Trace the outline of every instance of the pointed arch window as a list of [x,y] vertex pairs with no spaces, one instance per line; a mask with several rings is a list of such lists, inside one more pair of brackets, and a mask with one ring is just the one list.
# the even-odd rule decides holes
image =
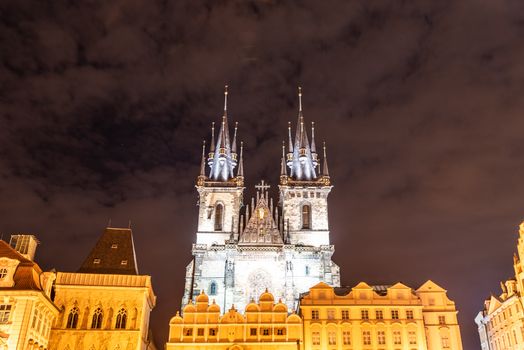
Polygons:
[[302,207],[302,229],[311,229],[311,206],[308,204],[304,204]]
[[124,329],[126,328],[127,316],[127,311],[123,308],[121,309],[120,309],[116,318],[116,322],[115,327],[117,329]]
[[92,319],[91,329],[99,329],[102,327],[103,315],[101,308],[97,308],[94,312]]
[[209,295],[216,295],[217,293],[217,284],[214,280],[213,282],[211,282],[209,290]]
[[72,329],[76,329],[77,328],[79,309],[76,307],[75,307],[71,309],[67,319],[66,328]]
[[223,229],[223,218],[224,208],[223,204],[220,203],[216,205],[215,210],[215,217],[214,230],[217,231],[222,231]]

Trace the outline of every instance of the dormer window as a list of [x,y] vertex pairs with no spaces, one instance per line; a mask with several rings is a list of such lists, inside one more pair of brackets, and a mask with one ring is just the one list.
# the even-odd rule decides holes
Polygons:
[[101,260],[101,259],[96,258],[93,260],[93,264],[100,264]]
[[111,247],[113,249],[117,249],[118,248],[118,244],[112,244]]
[[6,268],[0,268],[0,280],[4,280],[6,277],[8,273],[8,269]]
[[127,265],[128,263],[128,261],[126,260],[122,260],[121,263],[121,265]]
[[9,320],[11,312],[12,305],[8,304],[1,304],[0,307],[0,324],[5,324],[9,322]]
[[304,204],[302,207],[302,229],[311,229],[311,208],[309,204]]

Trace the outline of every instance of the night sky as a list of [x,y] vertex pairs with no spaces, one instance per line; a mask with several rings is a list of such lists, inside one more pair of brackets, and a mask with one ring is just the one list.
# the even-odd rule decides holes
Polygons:
[[179,309],[185,273],[195,235],[197,215],[195,181],[198,174],[202,139],[209,139],[211,121],[221,121],[224,84],[229,84],[229,122],[239,121],[239,138],[243,140],[248,199],[260,179],[271,182],[273,195],[278,181],[282,140],[287,136],[287,122],[297,120],[297,86],[302,85],[305,121],[315,121],[317,142],[326,141],[333,188],[330,200],[331,239],[335,246],[334,260],[341,268],[342,284],[352,286],[363,280],[371,284],[402,282],[416,288],[429,278],[442,285],[457,304],[465,350],[480,347],[473,319],[491,292],[499,293],[499,281],[512,276],[512,253],[516,251],[517,227],[524,217],[524,98],[524,4],[521,0],[349,1],[152,1],[3,1],[0,6],[0,229],[4,239],[16,232],[34,233],[41,241],[36,260],[46,269],[76,271],[111,218],[113,226],[127,227],[131,219],[140,272],[152,275],[158,302],[151,323],[159,347],[166,341],[169,318]]

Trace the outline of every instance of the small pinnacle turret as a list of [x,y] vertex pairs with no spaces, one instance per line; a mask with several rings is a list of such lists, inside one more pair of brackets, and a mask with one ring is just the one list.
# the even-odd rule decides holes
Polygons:
[[326,145],[324,141],[323,146],[323,164],[322,175],[328,178],[329,178],[329,172],[327,160]]

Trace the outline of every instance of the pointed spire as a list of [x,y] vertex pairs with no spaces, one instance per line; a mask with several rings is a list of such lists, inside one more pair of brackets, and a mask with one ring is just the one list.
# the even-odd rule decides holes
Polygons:
[[322,175],[328,177],[329,177],[328,163],[327,162],[326,148],[325,141],[323,144],[323,171]]
[[228,114],[227,113],[227,101],[228,89],[228,85],[225,85],[224,92],[224,115]]
[[302,112],[302,91],[300,85],[298,88],[299,104],[299,112]]
[[311,123],[312,136],[311,147],[311,151],[312,153],[316,153],[315,136],[315,123],[313,120]]
[[243,143],[241,140],[240,147],[240,152],[239,163],[238,167],[237,174],[238,177],[242,177],[244,176],[243,161]]
[[203,141],[202,152],[202,156],[200,170],[200,175],[201,177],[205,177],[205,144],[206,144],[204,139]]
[[293,145],[291,133],[291,122],[288,122],[288,143],[289,143],[288,147],[288,151],[289,153],[293,153]]
[[286,158],[285,151],[285,141],[283,141],[282,144],[282,151],[281,168],[281,176],[287,176]]
[[215,122],[212,122],[212,134],[210,148],[210,153],[215,151]]
[[231,149],[232,153],[237,153],[237,149],[236,142],[237,136],[238,122],[235,122],[234,134]]

